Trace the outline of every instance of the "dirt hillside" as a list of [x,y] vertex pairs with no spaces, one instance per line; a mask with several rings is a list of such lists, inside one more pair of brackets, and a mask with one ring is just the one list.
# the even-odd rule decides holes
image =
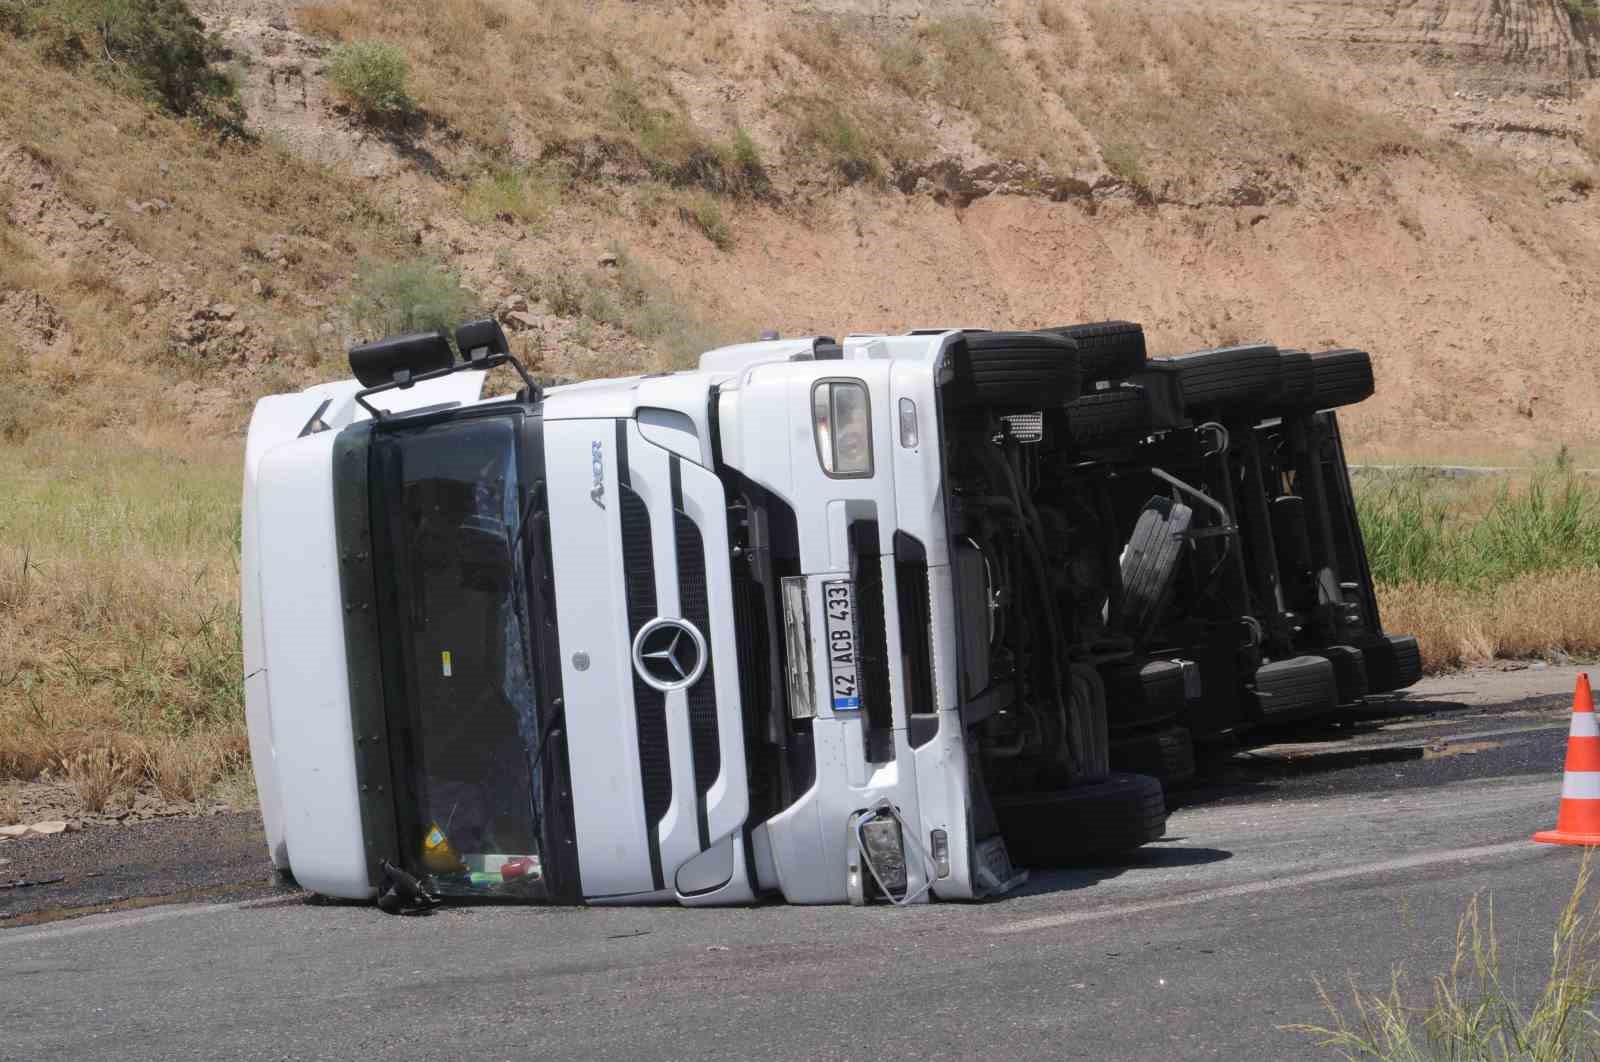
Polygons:
[[[21,380],[0,428],[19,436],[50,422],[68,400],[86,427],[239,431],[251,396],[339,373],[343,347],[363,333],[357,306],[364,267],[426,256],[458,271],[472,298],[499,313],[539,371],[558,379],[684,362],[696,348],[763,329],[838,332],[940,325],[1032,326],[1114,316],[1142,320],[1161,353],[1256,338],[1305,347],[1365,346],[1378,364],[1380,394],[1347,419],[1364,454],[1517,455],[1591,446],[1590,413],[1600,399],[1600,196],[1592,195],[1600,143],[1600,15],[1574,0],[1431,2],[1204,0],[717,0],[695,2],[448,0],[424,6],[350,0],[301,7],[272,0],[203,0],[195,5],[238,83],[248,138],[221,140],[56,61],[31,40],[0,36],[0,170],[0,353],[8,335]],[[341,46],[371,39],[399,46],[409,62],[413,109],[401,120],[374,122],[332,87],[329,67]]]

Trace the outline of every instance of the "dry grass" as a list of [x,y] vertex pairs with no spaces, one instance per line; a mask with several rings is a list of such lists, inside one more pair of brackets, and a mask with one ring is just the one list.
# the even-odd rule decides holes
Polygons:
[[97,747],[64,759],[60,769],[72,786],[85,811],[97,815],[113,805],[127,803],[142,773],[142,763],[115,747]]
[[1592,93],[1586,102],[1582,128],[1582,143],[1587,152],[1598,161],[1600,161],[1600,93]]
[[1418,635],[1426,671],[1434,672],[1487,663],[1497,658],[1595,659],[1600,651],[1600,567],[1524,575],[1488,589],[1437,583],[1408,583],[1378,586],[1380,610],[1385,629]]
[[[27,390],[52,402],[71,393],[75,427],[124,427],[173,417],[164,393],[174,381],[204,379],[245,394],[260,386],[261,365],[274,364],[307,379],[322,352],[305,349],[327,312],[318,308],[347,290],[361,258],[395,258],[411,246],[400,226],[357,182],[301,160],[268,142],[223,141],[201,125],[172,118],[93,80],[42,62],[30,49],[0,35],[0,114],[5,115],[0,151],[17,144],[43,165],[70,205],[44,218],[45,232],[0,224],[0,285],[42,293],[70,324],[77,351],[96,355],[88,358],[33,358]],[[234,303],[257,325],[263,347],[249,352],[250,370],[218,373],[175,340],[174,327],[191,308],[211,301]],[[171,208],[139,213],[127,205],[157,198]],[[101,215],[98,230],[77,222],[74,209]],[[14,201],[21,193],[0,180],[0,192]],[[262,282],[265,296],[254,295],[252,281]],[[230,412],[236,419],[248,408],[242,403]]]
[[21,804],[8,794],[0,792],[0,826],[6,826],[20,823],[22,818]]
[[[79,772],[89,795],[100,794],[110,761],[141,773],[153,748],[158,761],[172,754],[160,739],[240,742],[243,730],[237,585],[238,455],[234,448],[144,450],[131,439],[121,449],[38,437],[23,445],[0,446],[0,777],[32,778],[48,771]],[[166,778],[183,773],[163,768]]]
[[[704,5],[636,5],[614,1],[546,0],[535,5],[490,0],[448,0],[426,5],[394,5],[372,0],[302,6],[295,15],[306,33],[345,41],[378,39],[399,47],[412,62],[415,93],[434,112],[490,156],[509,161],[525,132],[547,145],[603,143],[628,152],[650,172],[678,183],[718,184],[724,148],[730,144],[735,126],[710,127],[692,118],[672,81],[673,72],[736,64],[740,51],[738,25],[731,15]],[[539,56],[539,76],[528,76],[528,56]]]
[[143,776],[168,801],[194,802],[210,794],[225,778],[248,767],[248,746],[242,734],[230,732],[210,732],[190,736],[157,738],[148,747],[143,765]]
[[1173,181],[1180,192],[1239,170],[1291,171],[1308,164],[1363,164],[1397,151],[1411,151],[1421,138],[1415,131],[1352,106],[1333,86],[1285,63],[1282,51],[1256,35],[1248,25],[1220,13],[1127,3],[1123,0],[1091,0],[1072,13],[1055,8],[1045,16],[1050,35],[1032,50],[1043,83],[1104,148],[1111,148],[1121,169],[1132,167],[1152,181]]

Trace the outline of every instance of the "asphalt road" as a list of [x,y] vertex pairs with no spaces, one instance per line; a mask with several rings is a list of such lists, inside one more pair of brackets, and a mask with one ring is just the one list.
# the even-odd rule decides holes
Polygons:
[[[762,907],[736,910],[451,908],[420,918],[390,918],[369,907],[320,903],[294,893],[220,903],[181,903],[0,930],[0,1059],[625,1058],[1230,1058],[1330,1057],[1290,1024],[1327,1021],[1316,981],[1345,998],[1349,977],[1376,991],[1401,964],[1419,992],[1450,963],[1458,916],[1474,893],[1491,892],[1508,977],[1536,986],[1555,918],[1573,885],[1580,853],[1527,842],[1555,818],[1571,668],[1431,682],[1405,704],[1379,707],[1316,734],[1298,734],[1241,755],[1206,785],[1181,795],[1166,838],[1123,864],[1036,875],[1022,894],[991,904],[888,909]],[[69,853],[35,846],[28,864]],[[262,890],[253,870],[237,887]],[[41,840],[0,850],[9,859]]]

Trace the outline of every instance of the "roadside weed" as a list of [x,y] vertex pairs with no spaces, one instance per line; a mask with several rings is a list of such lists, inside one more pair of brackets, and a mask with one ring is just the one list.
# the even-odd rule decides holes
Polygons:
[[1295,1025],[1286,1028],[1310,1035],[1345,1059],[1390,1062],[1511,1062],[1561,1062],[1600,1055],[1600,1022],[1593,1009],[1600,996],[1600,908],[1583,904],[1593,869],[1591,856],[1585,853],[1575,886],[1553,930],[1550,970],[1540,993],[1530,1002],[1505,980],[1491,899],[1472,898],[1458,925],[1454,958],[1448,972],[1434,976],[1431,1006],[1414,1007],[1407,1004],[1404,972],[1396,968],[1386,994],[1365,994],[1352,982],[1349,1005],[1340,1005],[1319,980],[1317,989],[1334,1023],[1329,1026]]

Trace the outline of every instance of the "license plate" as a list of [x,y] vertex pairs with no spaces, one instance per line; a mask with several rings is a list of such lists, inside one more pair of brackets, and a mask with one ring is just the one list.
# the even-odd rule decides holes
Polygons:
[[849,579],[823,582],[823,601],[826,619],[827,649],[830,668],[831,701],[834,711],[859,710],[861,706],[857,667],[856,633],[853,585]]

